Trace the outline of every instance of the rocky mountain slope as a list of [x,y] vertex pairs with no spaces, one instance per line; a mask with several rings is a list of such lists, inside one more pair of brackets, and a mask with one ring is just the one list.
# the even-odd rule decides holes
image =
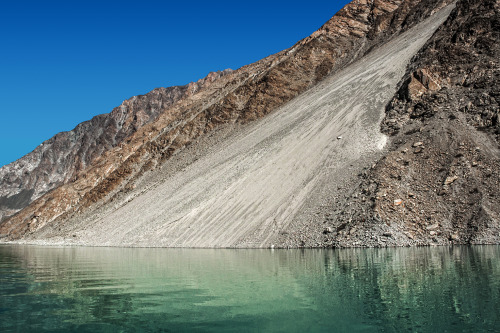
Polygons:
[[28,205],[34,200],[51,190],[78,178],[78,174],[94,163],[98,157],[120,144],[143,126],[154,121],[159,115],[178,101],[199,91],[221,76],[231,71],[227,70],[222,72],[211,73],[204,79],[180,87],[158,88],[144,95],[134,97],[125,101],[110,113],[96,116],[90,120],[79,124],[74,130],[59,133],[41,144],[35,150],[16,161],[0,168],[0,222]]
[[[329,77],[266,117],[244,127],[217,143],[208,144],[201,142],[175,156],[176,162],[192,157],[201,145],[211,147],[179,170],[173,171],[166,169],[144,174],[136,183],[138,187],[123,197],[117,197],[113,203],[66,221],[55,223],[36,232],[38,238],[64,243],[66,235],[72,235],[72,242],[78,244],[143,246],[208,247],[266,247],[279,244],[274,241],[285,231],[291,230],[290,223],[303,223],[302,214],[311,215],[326,196],[337,192],[336,186],[355,176],[361,166],[377,158],[386,140],[379,127],[385,104],[391,98],[409,60],[444,19],[447,12],[441,12],[428,21],[413,28],[339,72]],[[152,175],[161,178],[156,181],[151,181]]]
[[[418,163],[409,160],[411,181],[401,182],[405,175],[397,174],[388,160],[400,163],[399,150],[425,157],[434,142],[443,137],[443,131],[428,140],[416,137],[427,133],[416,125],[441,117],[417,111],[439,99],[446,87],[454,86],[447,70],[459,70],[460,55],[464,48],[458,47],[454,62],[436,61],[440,45],[466,45],[474,58],[476,45],[487,45],[497,37],[498,4],[493,1],[482,13],[476,30],[465,26],[455,40],[444,40],[476,17],[463,8],[478,12],[488,1],[475,6],[459,0],[457,8],[432,38],[432,33],[447,17],[450,7],[439,11],[451,1],[376,1],[356,0],[347,6],[316,32],[287,50],[217,78],[190,94],[182,94],[116,144],[97,154],[70,177],[63,170],[61,184],[0,224],[0,235],[5,239],[22,239],[47,243],[68,243],[102,245],[183,246],[336,246],[429,244],[436,241],[449,242],[498,241],[495,198],[481,200],[478,226],[469,219],[449,218],[470,212],[464,209],[451,210],[447,207],[461,207],[461,200],[492,193],[498,182],[457,193],[444,203],[445,209],[431,207],[434,199],[430,182],[439,179],[449,187],[461,183],[448,159],[438,170],[449,167],[454,173],[441,180],[425,170],[430,161],[437,163],[455,137],[435,145],[434,154]],[[490,143],[491,134],[475,131],[473,117],[465,118],[463,131],[454,125],[448,127],[464,135],[471,129],[482,135],[482,146],[472,142],[473,150],[489,158],[490,177],[497,175],[498,142]],[[433,216],[407,224],[409,205],[399,192],[409,189],[406,197],[419,199],[411,209]],[[383,123],[384,131],[394,137],[384,158],[380,150],[385,138],[378,128],[386,104],[386,118]],[[490,97],[490,110],[483,123],[495,128],[495,105]],[[407,62],[430,36],[429,41],[412,61],[407,73],[403,76]],[[449,223],[444,231],[444,222],[433,220],[447,214]],[[485,64],[498,54],[492,46],[493,55],[484,55]],[[475,237],[466,237],[474,227],[479,231]],[[470,45],[471,31],[480,37]],[[498,68],[493,61],[489,74],[493,75]],[[453,99],[446,95],[442,109]],[[483,106],[475,104],[482,118]],[[11,196],[1,202],[15,203]],[[458,99],[463,92],[457,90],[454,94]],[[412,135],[420,142],[403,137]],[[398,85],[400,89],[390,103]]]

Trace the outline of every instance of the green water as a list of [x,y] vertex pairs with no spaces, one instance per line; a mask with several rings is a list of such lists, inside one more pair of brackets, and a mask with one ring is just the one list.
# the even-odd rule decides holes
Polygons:
[[98,331],[115,332],[226,332],[458,332],[500,331],[500,246],[437,248],[365,249],[341,250],[227,250],[84,248],[52,248],[0,245],[0,332],[94,332]]

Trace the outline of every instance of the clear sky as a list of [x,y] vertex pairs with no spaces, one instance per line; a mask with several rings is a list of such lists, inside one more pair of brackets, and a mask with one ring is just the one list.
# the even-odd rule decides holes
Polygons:
[[287,48],[317,29],[349,1],[345,0],[315,1],[266,1],[256,0],[248,2],[232,1],[107,1],[103,0],[27,1],[0,1],[0,166],[10,163],[28,153],[41,143],[59,132],[73,129],[77,124],[98,114],[107,113],[132,96],[146,93],[154,88],[186,84],[204,77],[208,72],[230,68],[235,69]]

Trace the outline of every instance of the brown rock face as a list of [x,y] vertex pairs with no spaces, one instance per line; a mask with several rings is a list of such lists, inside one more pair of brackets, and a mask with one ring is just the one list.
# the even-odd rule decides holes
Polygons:
[[411,75],[407,88],[406,99],[416,101],[423,95],[429,92],[436,91],[442,88],[438,82],[440,80],[436,77],[435,77],[430,73],[426,69],[420,68]]
[[[58,171],[50,192],[42,196],[14,216],[0,224],[0,234],[9,239],[17,239],[54,221],[76,216],[111,200],[118,194],[134,187],[134,181],[146,171],[162,165],[185,147],[223,127],[230,128],[263,117],[321,80],[327,75],[346,66],[396,34],[407,29],[451,1],[444,0],[400,1],[393,0],[379,1],[355,0],[344,8],[316,32],[289,49],[224,75],[214,74],[206,78],[201,88],[191,85],[174,90],[168,89],[155,91],[131,112],[119,108],[114,110],[116,118],[98,127],[100,135],[95,134],[82,145],[67,147],[62,142],[59,149],[46,149],[51,152],[74,151],[68,159],[65,169]],[[12,185],[27,182],[23,176],[13,177],[11,170],[6,170],[2,179],[8,179]],[[425,76],[430,80],[421,83],[429,89],[432,85],[431,76]],[[52,172],[57,159],[51,159],[51,165],[46,167]],[[130,100],[133,104],[140,97]],[[104,145],[106,149],[98,148]]]

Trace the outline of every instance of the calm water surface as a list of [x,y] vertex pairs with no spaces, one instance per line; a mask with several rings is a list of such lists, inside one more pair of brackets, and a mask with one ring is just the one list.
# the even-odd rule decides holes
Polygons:
[[500,246],[438,248],[366,249],[340,250],[202,250],[186,249],[58,248],[0,245],[0,332],[64,332],[68,331],[89,332],[103,331],[116,332],[180,332],[268,331],[279,332],[500,332]]

